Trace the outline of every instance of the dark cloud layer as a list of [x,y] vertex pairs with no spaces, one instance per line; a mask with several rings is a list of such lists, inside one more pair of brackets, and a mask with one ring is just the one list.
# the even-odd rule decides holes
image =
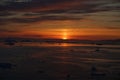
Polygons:
[[120,1],[118,0],[31,0],[33,1],[25,2],[9,2],[9,5],[8,2],[2,4],[7,4],[5,5],[0,5],[0,9],[1,11],[6,10],[13,10],[20,11],[18,10],[23,11],[32,11],[36,12],[37,10],[37,12],[41,11],[52,10],[64,10],[71,9],[69,10],[73,9],[77,9],[81,10],[85,9],[86,10],[90,8],[101,9],[99,8],[110,9],[110,8],[114,9],[112,8],[116,9],[120,8],[120,6],[115,3],[119,3]]
[[73,17],[72,15],[72,17],[66,16],[39,16],[41,17],[29,18],[30,17],[26,18],[8,18],[4,19],[6,18],[0,19],[0,24],[3,25],[6,23],[11,23],[9,22],[16,23],[25,23],[38,22],[39,20],[39,22],[53,20],[60,20],[58,21],[63,20],[78,20],[83,19],[78,17],[77,19],[77,17]]
[[7,29],[0,29],[0,33],[15,33],[19,31],[17,31]]
[[[19,0],[19,2],[15,2],[15,0],[4,0],[0,1],[0,16],[12,16],[18,14],[20,13],[18,12],[22,12],[25,14],[22,16],[39,16],[36,18],[22,18],[24,19],[20,18],[21,19],[17,18],[17,16],[13,18],[11,17],[11,19],[4,19],[0,17],[1,25],[4,21],[4,20],[8,21],[10,20],[14,22],[24,22],[22,23],[34,22],[40,20],[40,21],[45,20],[65,20],[69,19],[72,20],[70,19],[76,20],[74,19],[78,20],[82,18],[80,17],[78,17],[76,18],[72,16],[66,17],[66,15],[65,16],[61,16],[62,13],[65,14],[69,15],[72,14],[85,14],[98,12],[105,11],[116,10],[120,10],[120,5],[119,0],[31,0],[25,1],[27,0],[22,1],[24,0]],[[46,14],[60,14],[56,16],[56,15],[49,16]],[[24,15],[26,14],[23,12],[28,12],[28,14]],[[19,13],[12,13],[10,12],[15,12],[14,11]],[[30,12],[34,13],[35,14],[30,14]],[[7,2],[8,1],[10,2]]]
[[[84,18],[85,14],[100,12],[105,11],[120,10],[120,1],[118,0],[27,0],[29,1],[24,0],[20,0],[17,2],[13,0],[10,0],[8,3],[8,0],[1,0],[0,3],[0,24],[2,25],[8,22],[24,23],[28,23],[40,21],[51,20],[80,20]],[[76,14],[80,14],[82,16],[75,16]],[[72,17],[71,15],[72,13]],[[67,15],[69,16],[66,16]]]

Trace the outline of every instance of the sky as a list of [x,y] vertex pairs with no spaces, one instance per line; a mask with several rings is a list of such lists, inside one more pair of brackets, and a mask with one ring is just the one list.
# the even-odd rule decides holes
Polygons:
[[120,39],[120,0],[0,0],[0,38],[12,37],[27,38],[49,39],[82,39],[95,40],[114,39]]

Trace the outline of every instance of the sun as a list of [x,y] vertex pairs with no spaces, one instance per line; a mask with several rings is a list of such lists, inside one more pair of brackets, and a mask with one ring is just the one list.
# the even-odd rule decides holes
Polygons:
[[63,40],[67,40],[67,37],[63,37]]

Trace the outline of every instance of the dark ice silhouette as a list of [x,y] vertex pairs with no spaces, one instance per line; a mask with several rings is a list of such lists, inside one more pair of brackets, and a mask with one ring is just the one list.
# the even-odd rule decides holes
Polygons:
[[0,63],[0,68],[3,69],[11,69],[15,67],[16,65],[9,63]]
[[105,73],[99,72],[98,72],[96,67],[94,66],[92,66],[91,69],[91,74],[92,80],[101,80],[107,75]]
[[17,41],[13,39],[9,38],[8,38],[3,42],[7,45],[11,45],[9,46],[15,45],[15,44]]
[[70,80],[71,76],[69,73],[66,77],[66,80]]

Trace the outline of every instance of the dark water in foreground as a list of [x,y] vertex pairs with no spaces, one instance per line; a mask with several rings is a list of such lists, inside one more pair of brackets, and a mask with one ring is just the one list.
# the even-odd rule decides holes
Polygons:
[[[12,46],[4,45],[0,43],[0,64],[3,63],[8,63],[12,64],[11,67],[6,67],[0,66],[0,80],[120,80],[120,45],[98,45],[100,46],[89,44],[73,44],[67,43],[57,44],[50,44],[30,43],[17,43],[16,45]],[[91,75],[93,66],[95,69],[96,74],[95,75]]]

